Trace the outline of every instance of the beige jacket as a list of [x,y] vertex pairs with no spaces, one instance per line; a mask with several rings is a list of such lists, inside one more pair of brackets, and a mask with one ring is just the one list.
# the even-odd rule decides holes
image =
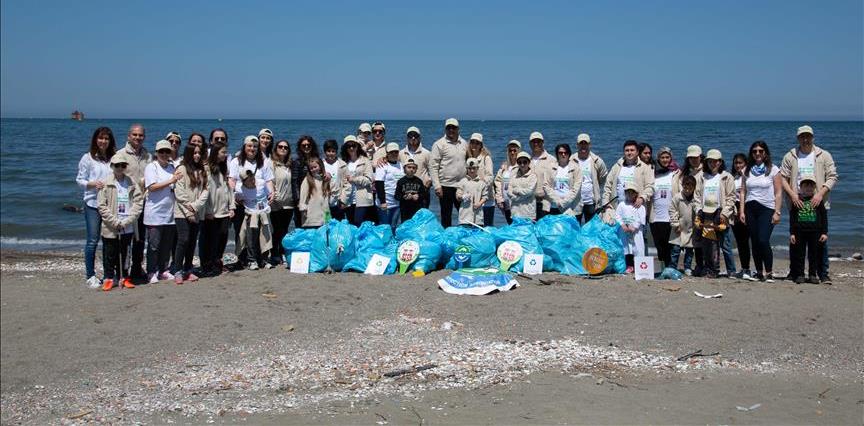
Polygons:
[[[721,214],[727,218],[727,223],[731,224],[735,209],[735,194],[734,177],[725,171],[720,174],[721,181],[719,186],[720,192],[720,208]],[[701,179],[697,179],[697,185],[694,194],[694,199],[697,210],[701,209],[703,201],[702,199],[704,190],[705,179],[703,171]]]
[[694,227],[693,223],[696,209],[695,197],[688,200],[684,198],[681,194],[673,195],[670,205],[670,224],[671,228],[670,243],[682,247],[693,248],[693,231]]
[[342,159],[337,159],[335,163],[337,170],[336,176],[331,176],[330,183],[330,187],[331,193],[328,201],[330,206],[335,206],[342,198],[342,192],[346,185],[347,164]]
[[519,217],[536,220],[536,199],[538,195],[537,187],[538,179],[536,174],[531,169],[524,175],[518,170],[518,166],[515,166],[510,170],[511,176],[509,183],[508,196],[511,202],[511,213],[513,217]]
[[[682,185],[682,180],[683,176],[682,173],[683,169],[679,169],[675,178],[672,183],[672,197],[681,193]],[[694,177],[696,181],[696,185],[698,186],[702,177],[702,168],[700,164],[700,167],[696,169],[690,171],[690,175]]]
[[545,151],[537,158],[536,165],[533,159],[533,153],[532,156],[532,165],[531,170],[537,175],[538,185],[536,200],[536,202],[541,202],[543,211],[548,211],[551,209],[551,205],[543,190],[543,183],[547,181],[549,174],[552,173],[553,168],[557,167],[557,162],[554,156]]
[[[591,163],[591,174],[593,189],[593,199],[596,206],[601,204],[602,191],[605,185],[608,173],[608,169],[603,159],[591,151],[587,160]],[[578,152],[571,155],[571,160],[577,169],[580,169]]]
[[417,148],[417,151],[412,153],[407,146],[400,150],[399,155],[399,161],[404,166],[407,162],[408,159],[413,159],[417,167],[417,172],[414,174],[421,179],[427,186],[431,185],[431,178],[429,172],[429,165],[431,152],[421,145]]
[[329,205],[328,198],[325,198],[321,187],[323,180],[316,179],[316,188],[310,197],[310,188],[308,179],[304,178],[301,184],[300,191],[300,200],[298,200],[298,208],[303,215],[302,226],[306,227],[313,226],[317,227],[324,225],[325,214],[329,209]]
[[[818,190],[825,186],[829,191],[824,198],[826,209],[830,209],[830,192],[839,179],[834,160],[830,153],[814,145],[813,150],[815,154],[815,171],[816,189]],[[793,189],[797,187],[798,170],[797,151],[797,147],[789,151],[783,158],[780,170],[780,174],[790,185]],[[787,193],[786,195],[787,201],[789,200]],[[791,201],[788,205],[792,206]]]
[[126,146],[117,153],[122,154],[127,164],[126,173],[129,176],[136,182],[136,184],[144,188],[144,172],[146,167],[153,159],[151,154],[142,146],[140,151],[137,155],[127,141]]
[[[635,165],[634,178],[635,185],[639,188],[639,196],[643,198],[643,204],[652,200],[654,185],[654,176],[652,168],[641,161],[637,160]],[[617,161],[608,174],[604,187],[603,195],[601,204],[609,203],[617,194],[617,180],[624,161],[622,158]],[[618,200],[610,204],[612,211],[618,205]]]
[[508,180],[507,184],[509,185],[509,178],[512,177],[512,170],[517,165],[513,164],[508,164],[505,161],[495,174],[495,177],[493,182],[494,190],[494,198],[496,202],[501,203],[505,203],[506,194],[504,193],[505,179],[505,173],[510,172],[511,174],[510,176],[506,178]]
[[480,163],[478,169],[478,177],[486,183],[487,189],[486,199],[487,201],[486,205],[490,206],[495,202],[494,183],[495,174],[493,172],[494,164],[490,155],[482,155],[479,157],[473,157]]
[[102,218],[101,232],[101,236],[107,238],[118,238],[118,227],[133,224],[134,236],[135,240],[139,240],[143,237],[138,234],[137,220],[143,209],[144,190],[131,179],[127,176],[123,177],[129,182],[129,196],[131,208],[125,221],[121,222],[117,213],[118,206],[117,199],[117,181],[112,172],[106,179],[103,187],[97,194],[97,208]]
[[[488,200],[488,189],[490,185],[478,175],[478,177],[471,179],[466,176],[459,183],[456,190],[456,197],[459,207],[458,213],[460,224],[472,224],[483,225],[483,204]],[[473,204],[480,204],[480,207],[475,209]]]
[[554,190],[556,177],[560,166],[555,165],[546,178],[545,184],[538,188],[538,192],[542,191],[546,202],[550,205],[550,210],[544,210],[547,212],[551,210],[551,206],[553,202],[557,204],[559,210],[564,214],[574,216],[582,214],[582,207],[581,188],[583,177],[580,169],[578,163],[569,163],[570,169],[568,173],[569,185],[569,191],[562,197],[558,196]]
[[278,211],[285,209],[293,209],[295,202],[293,198],[292,185],[292,173],[290,165],[286,165],[280,162],[272,161],[273,173],[273,180],[274,192],[273,201],[271,204],[271,212]]
[[204,219],[206,211],[206,204],[208,199],[209,193],[205,186],[208,179],[206,171],[201,173],[202,184],[193,188],[191,185],[191,181],[188,175],[186,166],[182,165],[175,169],[183,175],[176,183],[174,190],[175,197],[174,214],[174,218],[183,218],[195,222],[199,222]]
[[[360,156],[357,161],[355,170],[352,177],[346,166],[346,171],[341,194],[341,202],[347,206],[351,190],[353,188],[355,195],[355,202],[357,207],[366,207],[374,205],[373,191],[374,185],[374,176],[372,162],[366,157]],[[352,184],[348,179],[353,177],[354,181]]]
[[451,142],[443,136],[434,143],[430,153],[429,171],[432,182],[434,188],[445,187],[456,187],[466,173],[466,152],[468,144],[465,140],[460,137],[456,142]]
[[233,191],[231,190],[226,177],[220,173],[207,172],[208,182],[207,186],[208,192],[208,197],[204,208],[205,216],[211,215],[215,218],[222,218],[229,217],[231,211],[235,211],[235,199]]
[[273,244],[272,237],[272,226],[269,218],[269,214],[265,212],[252,212],[246,209],[244,218],[239,231],[239,246],[236,253],[243,253],[246,249],[248,238],[248,234],[253,229],[257,229],[259,241],[259,249],[262,254],[270,250]]

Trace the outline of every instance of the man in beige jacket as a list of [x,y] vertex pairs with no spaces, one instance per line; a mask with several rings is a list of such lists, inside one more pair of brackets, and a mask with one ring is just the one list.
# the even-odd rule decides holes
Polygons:
[[467,142],[459,136],[459,122],[454,118],[450,118],[445,121],[445,135],[436,141],[431,149],[429,167],[430,176],[435,192],[439,199],[441,210],[441,223],[445,228],[451,226],[453,209],[457,207],[456,190],[459,183],[466,174],[466,158]]
[[[144,173],[145,167],[153,160],[152,156],[143,146],[146,134],[143,125],[139,124],[132,124],[129,129],[127,136],[127,142],[125,147],[118,152],[123,158],[128,165],[126,173],[139,187],[144,188]],[[132,249],[131,271],[130,275],[134,278],[144,278],[146,275],[142,265],[144,260],[144,252],[145,238],[133,240]],[[146,235],[146,230],[143,221],[144,214],[138,216],[138,235]]]
[[539,220],[551,209],[551,204],[542,188],[542,183],[547,181],[547,177],[551,174],[557,163],[555,156],[550,154],[545,150],[544,143],[544,137],[538,130],[530,134],[529,141],[531,152],[531,160],[532,164],[531,168],[537,177],[537,181],[541,183],[537,191],[536,206],[536,219]]
[[595,213],[596,208],[601,204],[602,190],[605,184],[608,172],[607,167],[603,159],[591,151],[591,142],[590,135],[586,133],[582,133],[577,136],[577,152],[572,155],[571,159],[581,171],[583,179],[580,192],[582,207],[582,213],[577,216],[581,223],[586,223],[592,219]]
[[618,202],[624,200],[624,188],[628,182],[635,182],[639,194],[634,205],[637,209],[647,201],[652,199],[654,183],[654,173],[650,166],[640,161],[638,157],[638,143],[634,140],[629,140],[624,143],[622,158],[617,161],[608,174],[604,187],[602,202],[614,212]]
[[406,134],[407,142],[405,147],[400,151],[399,160],[402,165],[407,164],[409,159],[413,160],[417,168],[415,175],[423,181],[427,192],[425,197],[421,197],[423,208],[428,208],[428,191],[432,184],[432,181],[429,173],[430,151],[421,145],[422,136],[419,128],[412,126],[407,129]]

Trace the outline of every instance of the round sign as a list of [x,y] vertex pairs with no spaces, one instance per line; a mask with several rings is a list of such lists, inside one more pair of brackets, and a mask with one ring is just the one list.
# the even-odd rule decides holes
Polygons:
[[398,262],[408,264],[413,263],[417,259],[419,255],[420,247],[419,243],[413,240],[406,240],[398,246],[397,254],[397,258]]
[[460,245],[455,249],[454,256],[454,260],[459,263],[465,263],[469,261],[471,255],[471,251],[469,247],[464,245]]
[[517,241],[508,240],[499,245],[497,252],[497,256],[501,264],[501,270],[507,270],[513,264],[519,261],[523,255],[523,248]]
[[596,275],[602,273],[606,268],[608,264],[608,255],[604,250],[598,247],[593,247],[587,251],[583,256],[582,263],[585,270],[591,275]]

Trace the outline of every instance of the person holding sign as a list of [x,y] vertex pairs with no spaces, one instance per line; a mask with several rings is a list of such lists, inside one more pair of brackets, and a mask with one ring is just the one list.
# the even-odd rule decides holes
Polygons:
[[534,221],[536,218],[536,198],[538,178],[531,168],[531,156],[527,153],[523,151],[518,154],[516,160],[517,166],[511,169],[511,176],[506,195],[511,203],[511,211],[513,217],[520,217]]
[[622,238],[622,244],[624,249],[627,272],[629,274],[634,272],[634,257],[639,257],[644,256],[645,252],[643,233],[643,229],[646,222],[646,215],[645,206],[637,203],[639,196],[639,190],[637,186],[634,182],[630,182],[625,186],[624,193],[625,197],[623,202],[618,204],[615,211],[615,218],[624,231]]
[[478,171],[481,162],[476,158],[470,158],[467,160],[466,171],[467,176],[460,181],[457,187],[456,198],[459,203],[459,208],[458,213],[460,225],[469,226],[482,224],[484,219],[483,208],[488,196],[488,182],[480,177]]
[[733,177],[726,171],[721,152],[715,149],[711,149],[707,152],[702,179],[697,181],[694,197],[698,211],[694,223],[697,230],[696,240],[702,246],[704,275],[709,278],[717,278],[719,273],[720,257],[720,246],[723,242],[734,211],[735,189]]
[[547,175],[541,189],[550,207],[548,214],[567,214],[574,217],[581,215],[582,209],[581,187],[584,176],[578,165],[570,161],[571,153],[569,145],[565,144],[558,144],[555,149],[557,163]]

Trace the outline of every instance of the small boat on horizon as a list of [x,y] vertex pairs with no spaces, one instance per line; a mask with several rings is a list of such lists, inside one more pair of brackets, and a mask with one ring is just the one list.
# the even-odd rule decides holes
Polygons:
[[84,113],[77,110],[76,110],[71,113],[71,119],[75,121],[83,121],[84,119]]

